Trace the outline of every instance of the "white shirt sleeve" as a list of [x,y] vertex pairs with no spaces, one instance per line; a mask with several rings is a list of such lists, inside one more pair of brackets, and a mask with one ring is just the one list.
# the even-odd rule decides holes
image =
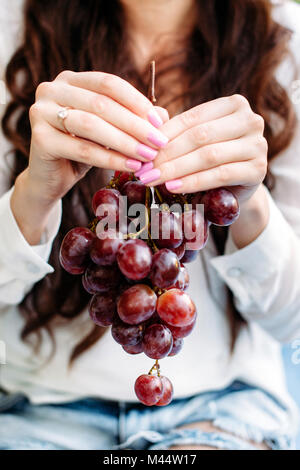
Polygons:
[[[269,222],[262,234],[251,244],[240,250],[235,247],[229,232],[229,236],[225,249],[225,255],[214,258],[211,262],[218,274],[233,292],[236,306],[239,311],[248,322],[255,321],[277,339],[282,342],[287,342],[300,337],[300,123],[300,104],[293,99],[292,74],[292,68],[287,60],[281,66],[278,72],[278,78],[290,92],[299,121],[295,137],[287,150],[273,160],[270,165],[271,171],[275,178],[275,186],[271,195],[267,190],[270,212]],[[282,15],[280,9],[278,12],[281,22],[294,31],[291,43],[291,49],[294,57],[299,64],[300,36],[300,6],[291,2],[286,4]]]
[[32,287],[37,282],[47,274],[53,272],[53,268],[47,263],[51,250],[53,241],[58,231],[61,220],[61,200],[55,205],[50,214],[46,229],[43,236],[43,243],[35,246],[30,246],[23,236],[15,220],[10,207],[10,199],[13,188],[0,198],[0,218],[1,222],[0,233],[0,307],[11,304],[19,304],[25,295]]

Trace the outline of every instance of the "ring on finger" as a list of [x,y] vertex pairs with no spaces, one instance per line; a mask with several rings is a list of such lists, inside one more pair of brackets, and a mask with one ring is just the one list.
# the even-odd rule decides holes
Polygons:
[[59,122],[63,128],[66,134],[68,134],[74,137],[75,137],[75,134],[70,133],[66,126],[66,120],[69,114],[69,110],[73,108],[67,107],[65,107],[58,111],[57,116],[57,118]]

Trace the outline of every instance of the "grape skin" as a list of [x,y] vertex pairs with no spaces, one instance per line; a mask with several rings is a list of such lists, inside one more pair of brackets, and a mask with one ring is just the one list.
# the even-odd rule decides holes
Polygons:
[[146,243],[139,239],[134,240],[128,240],[125,244],[121,246],[117,254],[117,259],[118,265],[121,271],[128,279],[135,280],[141,280],[147,277],[150,271],[152,263],[152,253],[150,249]]
[[151,280],[153,285],[158,287],[162,289],[169,287],[175,283],[179,275],[180,271],[180,264],[178,259],[175,253],[168,249],[162,249],[155,253],[153,257],[151,272],[149,276]]
[[156,404],[156,406],[165,406],[169,404],[172,400],[174,391],[173,390],[173,386],[171,382],[167,377],[163,376],[160,377],[161,380],[163,389],[161,398],[159,400]]
[[172,348],[173,342],[172,335],[169,329],[165,325],[159,324],[154,324],[147,327],[143,339],[143,350],[145,354],[149,357],[153,359],[161,359],[169,354]]
[[108,292],[98,295],[94,295],[91,299],[88,309],[91,318],[94,323],[99,326],[104,327],[112,325],[114,319],[116,308],[116,304],[112,292]]
[[124,346],[135,346],[142,341],[144,329],[144,325],[130,325],[126,324],[120,320],[118,318],[113,324],[111,331],[112,336],[116,342]]
[[227,189],[223,188],[216,188],[218,189],[208,190],[201,200],[205,207],[205,215],[208,220],[212,223],[216,225],[223,226],[228,226],[235,222],[239,216],[240,211],[239,206],[238,200],[232,192]]
[[137,284],[124,291],[120,297],[118,301],[117,308],[119,316],[123,321],[129,324],[136,325],[143,322],[147,320],[152,316],[155,311],[157,299],[155,292],[148,286],[143,284]]
[[59,257],[61,265],[65,270],[71,274],[83,274],[88,264],[89,260],[89,252],[93,242],[96,236],[88,228],[80,227],[76,227],[69,231],[65,236],[62,242],[60,249]]
[[162,294],[158,299],[157,306],[157,312],[163,321],[173,326],[183,327],[188,325],[194,321],[196,314],[196,309],[194,304],[190,297],[186,293],[181,291],[178,289],[171,289]]
[[163,391],[163,386],[162,382],[160,378],[156,376],[147,374],[143,374],[137,378],[135,383],[135,387],[134,387],[136,395],[140,402],[147,406],[152,406],[158,403],[162,397]]
[[101,234],[101,238],[96,237],[92,245],[90,256],[93,262],[98,265],[108,266],[114,264],[116,260],[117,253],[119,249],[125,242],[125,241],[121,233],[115,231],[115,230],[110,229],[105,232]]
[[173,338],[173,346],[169,354],[168,353],[168,357],[171,357],[177,355],[179,353],[183,346],[183,339],[179,338]]
[[116,267],[112,266],[110,267],[104,266],[90,265],[85,272],[84,276],[85,278],[85,283],[92,292],[98,293],[102,293],[107,292],[112,289],[117,287],[120,281],[121,276],[119,271]]

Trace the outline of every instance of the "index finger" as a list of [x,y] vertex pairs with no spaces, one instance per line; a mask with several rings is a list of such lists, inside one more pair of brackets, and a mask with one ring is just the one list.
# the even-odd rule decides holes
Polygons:
[[231,114],[240,109],[241,105],[246,104],[246,99],[239,95],[234,95],[232,96],[219,98],[196,106],[182,113],[177,115],[165,123],[161,129],[166,136],[171,140],[183,133],[188,129],[207,122],[219,119]]
[[57,80],[63,80],[72,85],[78,87],[92,91],[96,93],[100,93],[113,99],[139,116],[150,121],[151,124],[158,128],[163,124],[163,122],[159,114],[148,98],[145,96],[127,81],[115,75],[101,72],[79,72],[65,71],[58,75]]

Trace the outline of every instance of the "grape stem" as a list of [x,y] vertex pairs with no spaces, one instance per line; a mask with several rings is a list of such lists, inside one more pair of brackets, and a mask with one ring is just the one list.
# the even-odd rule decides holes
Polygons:
[[160,377],[160,366],[158,360],[156,360],[156,361],[150,370],[148,374],[149,375],[153,375],[154,370],[156,370],[157,376]]

